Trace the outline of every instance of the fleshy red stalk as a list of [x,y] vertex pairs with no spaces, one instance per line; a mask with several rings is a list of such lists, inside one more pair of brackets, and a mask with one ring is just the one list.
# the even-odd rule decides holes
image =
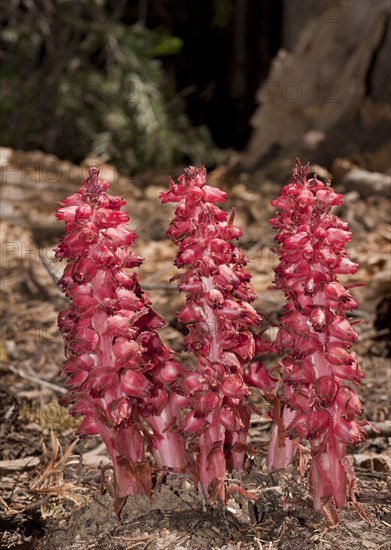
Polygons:
[[[357,303],[337,279],[338,274],[354,274],[357,268],[344,248],[351,236],[348,225],[330,212],[333,206],[341,204],[341,195],[336,194],[329,184],[324,184],[315,177],[307,181],[308,168],[297,163],[291,181],[272,204],[280,210],[271,223],[278,232],[276,240],[279,244],[280,263],[275,270],[275,288],[282,290],[287,299],[275,344],[277,352],[289,352],[282,362],[282,376],[284,384],[284,418],[274,420],[284,423],[289,437],[297,442],[307,439],[310,443],[312,458],[309,479],[315,508],[334,518],[338,516],[336,508],[346,505],[347,482],[352,483],[352,471],[346,453],[347,445],[354,445],[365,438],[360,424],[356,419],[363,410],[357,394],[350,384],[358,385],[363,375],[358,367],[355,353],[351,352],[351,347],[357,336],[346,316],[346,311],[357,307]],[[287,446],[276,447],[275,426],[269,455],[270,467],[279,468],[287,462]]]
[[296,412],[288,408],[290,407],[284,407],[279,417],[274,416],[274,422],[271,431],[271,437],[268,449],[268,467],[272,470],[278,470],[285,469],[292,461],[296,452],[296,447],[295,442],[290,439],[286,435],[286,428],[289,424],[296,416]]
[[[145,440],[149,441],[158,467],[184,471],[187,465],[184,445],[178,429],[181,420],[179,404],[180,397],[173,388],[173,379],[178,387],[177,379],[185,370],[172,356],[172,352],[161,341],[156,331],[165,322],[150,308],[150,303],[140,288],[136,274],[127,272],[127,268],[138,267],[143,260],[131,249],[136,236],[128,227],[128,214],[119,210],[125,203],[122,199],[107,194],[108,183],[99,179],[99,170],[91,168],[79,191],[62,202],[57,214],[58,219],[65,221],[65,234],[56,250],[56,256],[69,260],[59,284],[71,302],[70,307],[59,313],[59,327],[64,336],[68,358],[63,369],[68,377],[66,384],[70,393],[62,402],[73,403],[71,414],[84,417],[77,433],[82,436],[100,434],[104,440],[113,462],[116,480],[116,497],[121,498],[130,494],[149,493],[151,484],[150,468],[145,459]],[[148,423],[153,431],[152,435],[143,427],[142,418]]]
[[184,433],[198,436],[197,460],[198,474],[205,497],[225,499],[224,479],[226,469],[243,469],[250,414],[248,400],[249,390],[245,382],[243,365],[252,359],[254,351],[254,339],[248,328],[258,325],[260,318],[249,303],[257,296],[249,286],[250,276],[244,269],[246,263],[243,253],[229,242],[241,235],[241,231],[233,224],[234,212],[229,216],[216,206],[216,202],[224,202],[226,194],[220,190],[206,185],[206,170],[189,167],[176,183],[170,181],[170,191],[161,194],[162,202],[178,202],[173,220],[167,233],[180,249],[174,263],[179,269],[187,265],[188,269],[180,278],[179,290],[187,293],[186,304],[177,318],[187,325],[189,332],[185,340],[185,348],[193,352],[197,359],[196,372],[187,376],[185,382],[192,397],[193,409],[187,416],[183,424]]

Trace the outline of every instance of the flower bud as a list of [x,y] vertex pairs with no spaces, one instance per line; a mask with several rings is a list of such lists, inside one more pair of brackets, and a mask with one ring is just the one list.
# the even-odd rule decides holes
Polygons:
[[341,418],[339,422],[335,425],[334,430],[334,434],[336,438],[347,445],[355,445],[365,439],[365,435],[363,431],[359,425],[354,421],[349,421],[343,418]]
[[332,403],[338,391],[338,384],[332,377],[328,376],[323,376],[316,379],[313,386],[315,392],[320,406],[325,408],[329,407]]
[[249,391],[247,387],[239,377],[240,376],[232,374],[225,377],[221,386],[221,391],[225,396],[235,398],[239,398],[248,395]]
[[263,392],[267,393],[274,389],[276,385],[277,379],[271,377],[264,365],[260,362],[254,361],[249,364],[246,370],[244,376],[244,381],[250,386],[255,387],[259,389]]
[[237,412],[231,408],[227,407],[223,407],[220,412],[220,422],[227,430],[236,432],[243,429],[244,425],[241,420]]

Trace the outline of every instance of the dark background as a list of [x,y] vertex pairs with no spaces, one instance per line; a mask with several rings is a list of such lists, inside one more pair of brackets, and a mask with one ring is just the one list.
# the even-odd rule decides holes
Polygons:
[[256,107],[255,94],[260,84],[267,75],[271,61],[281,46],[282,32],[282,0],[222,0],[218,1],[202,0],[198,2],[171,0],[165,2],[153,1],[146,22],[152,28],[163,23],[170,32],[183,40],[183,50],[172,59],[168,59],[164,64],[176,83],[176,91],[184,95],[186,110],[192,122],[197,125],[204,124],[210,128],[215,143],[220,147],[233,147],[241,150],[246,144],[250,134],[249,119]]
[[[158,168],[182,161],[200,162],[206,147],[210,151],[211,147],[243,149],[248,141],[251,130],[249,120],[256,107],[255,93],[267,74],[272,60],[282,43],[282,0],[86,0],[82,2],[54,0],[13,0],[1,4],[2,31],[1,58],[3,67],[1,88],[2,108],[3,145],[26,150],[39,149],[79,163],[90,153],[106,157],[124,171],[130,167],[136,170],[152,165]],[[134,83],[136,104],[113,105],[113,98],[107,87],[112,81],[124,83],[127,79]],[[151,129],[151,124],[143,120],[146,105],[152,105],[158,121],[158,131]],[[166,159],[149,151],[149,147],[165,148]],[[115,120],[107,120],[113,107],[122,107]],[[70,99],[63,88],[77,90]],[[142,90],[134,75],[151,90]],[[135,152],[124,159],[124,149],[131,149]],[[188,144],[183,144],[184,131]]]
[[234,153],[243,159],[246,168],[297,156],[308,158],[329,168],[336,157],[348,157],[357,164],[373,170],[387,171],[390,142],[391,48],[390,2],[385,0],[137,0],[10,0],[1,2],[1,24],[0,59],[2,64],[1,95],[2,145],[20,150],[40,150],[78,164],[89,157],[113,164],[124,174],[134,174],[150,169],[169,169],[187,164],[205,164],[209,169],[221,165]]

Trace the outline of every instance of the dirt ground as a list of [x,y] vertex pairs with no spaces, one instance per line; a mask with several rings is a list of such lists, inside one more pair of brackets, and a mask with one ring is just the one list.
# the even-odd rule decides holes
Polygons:
[[[152,498],[130,498],[125,505],[120,522],[112,512],[112,500],[103,481],[102,468],[109,462],[99,437],[78,441],[73,435],[77,424],[56,402],[65,392],[60,369],[63,359],[63,343],[56,329],[57,312],[67,303],[54,283],[63,267],[54,261],[51,251],[62,231],[61,224],[53,220],[55,203],[79,187],[81,169],[76,167],[71,177],[64,177],[55,182],[26,170],[26,166],[44,157],[26,157],[22,163],[19,156],[9,157],[19,168],[3,183],[6,200],[1,233],[2,255],[0,370],[0,468],[1,482],[0,505],[0,549],[81,550],[93,549],[118,550],[202,549],[217,550],[391,549],[391,521],[389,431],[371,437],[349,453],[357,475],[358,501],[371,521],[371,526],[363,521],[351,505],[342,511],[339,528],[329,529],[325,519],[313,511],[305,477],[301,478],[295,466],[282,473],[268,473],[265,465],[270,422],[266,416],[253,418],[250,431],[250,452],[246,471],[227,477],[230,497],[226,508],[208,504],[194,489],[192,480],[186,476],[157,477]],[[365,376],[359,391],[366,419],[387,426],[390,417],[389,320],[391,297],[390,268],[391,262],[390,201],[375,192],[365,197],[340,185],[336,168],[335,189],[347,193],[338,214],[351,225],[353,239],[349,246],[352,258],[361,264],[355,279],[365,284],[353,291],[361,306],[353,315],[362,319],[356,350]],[[145,174],[131,182],[113,179],[112,193],[127,193],[132,223],[140,236],[137,247],[146,260],[140,271],[142,285],[153,301],[154,307],[168,320],[161,337],[179,352],[184,330],[174,319],[182,299],[168,279],[176,272],[172,265],[175,249],[164,237],[171,208],[158,206],[158,193],[166,188],[167,174]],[[271,270],[278,263],[270,248],[274,236],[267,222],[274,212],[269,201],[279,193],[279,186],[260,174],[256,177],[238,173],[233,178],[217,171],[211,175],[210,184],[220,186],[229,192],[228,208],[235,205],[238,223],[245,230],[240,245],[246,250],[253,285],[258,294],[255,307],[263,317],[275,322],[284,302],[282,296],[267,289],[271,282]],[[268,411],[260,396],[255,396],[257,403]]]

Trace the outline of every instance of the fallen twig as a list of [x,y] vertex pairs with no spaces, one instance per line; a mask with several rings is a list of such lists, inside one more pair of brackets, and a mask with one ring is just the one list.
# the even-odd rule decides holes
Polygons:
[[387,420],[382,422],[373,422],[363,427],[365,433],[368,438],[383,437],[391,437],[391,420]]
[[57,392],[65,395],[68,391],[62,387],[47,381],[41,379],[33,375],[28,374],[18,369],[11,364],[9,364],[8,369],[20,377],[45,387],[47,387]]
[[144,290],[156,290],[173,291],[177,292],[177,287],[174,285],[172,285],[164,283],[149,283],[145,282],[145,283],[141,282],[141,285]]
[[7,472],[24,470],[31,469],[35,467],[40,463],[40,459],[35,456],[30,456],[22,458],[11,460],[4,460],[0,461],[0,471]]

